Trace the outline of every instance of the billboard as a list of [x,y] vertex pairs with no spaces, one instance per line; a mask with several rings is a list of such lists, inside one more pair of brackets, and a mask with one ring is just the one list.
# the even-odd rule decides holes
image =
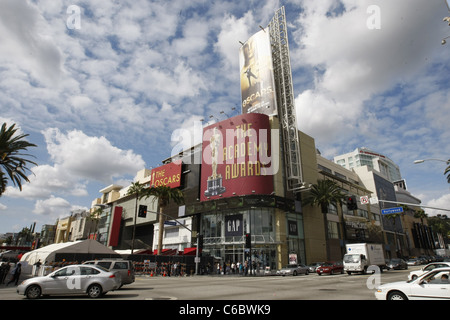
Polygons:
[[209,126],[204,128],[203,133],[202,156],[201,185],[200,196],[201,202],[222,197],[228,197],[253,194],[270,194],[274,191],[273,182],[274,170],[279,169],[272,163],[279,164],[271,160],[271,133],[269,117],[263,114],[252,113],[240,115]]
[[262,30],[255,34],[244,43],[240,49],[239,55],[240,67],[240,78],[242,101],[242,113],[261,113],[269,115],[277,115],[277,110],[274,77],[271,48],[269,34]]
[[151,170],[151,186],[154,187],[164,186],[168,186],[172,188],[179,187],[181,183],[181,170],[182,166],[181,162],[178,164],[172,162]]

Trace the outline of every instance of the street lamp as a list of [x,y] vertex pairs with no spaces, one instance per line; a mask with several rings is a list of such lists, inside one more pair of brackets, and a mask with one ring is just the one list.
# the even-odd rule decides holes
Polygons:
[[[435,159],[419,159],[421,160],[416,160],[412,163],[417,164],[422,163],[426,161],[438,161],[443,162],[447,164],[450,164],[450,160],[445,161],[447,160]],[[449,1],[450,1],[450,0],[447,0]]]

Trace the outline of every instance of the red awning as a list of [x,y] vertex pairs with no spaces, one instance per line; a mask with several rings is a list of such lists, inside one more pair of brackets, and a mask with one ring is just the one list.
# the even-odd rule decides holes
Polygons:
[[190,248],[185,248],[183,254],[184,255],[195,256],[196,254],[196,247],[192,247]]

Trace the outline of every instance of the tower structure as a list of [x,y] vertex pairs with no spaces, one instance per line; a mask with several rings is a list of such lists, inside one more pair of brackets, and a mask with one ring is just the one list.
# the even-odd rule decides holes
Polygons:
[[282,143],[287,185],[287,190],[295,192],[304,186],[300,153],[300,146],[295,107],[289,49],[288,37],[285,10],[282,6],[275,14],[269,25],[270,42],[272,51],[273,67],[278,113],[282,134]]

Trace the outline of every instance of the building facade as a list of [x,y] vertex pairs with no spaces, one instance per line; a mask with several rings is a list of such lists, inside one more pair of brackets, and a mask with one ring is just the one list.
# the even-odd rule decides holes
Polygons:
[[354,168],[366,166],[379,172],[383,177],[392,182],[401,180],[402,179],[399,167],[397,164],[388,157],[382,154],[363,147],[364,148],[357,148],[352,152],[340,155],[334,157],[334,161],[345,168],[350,170]]

